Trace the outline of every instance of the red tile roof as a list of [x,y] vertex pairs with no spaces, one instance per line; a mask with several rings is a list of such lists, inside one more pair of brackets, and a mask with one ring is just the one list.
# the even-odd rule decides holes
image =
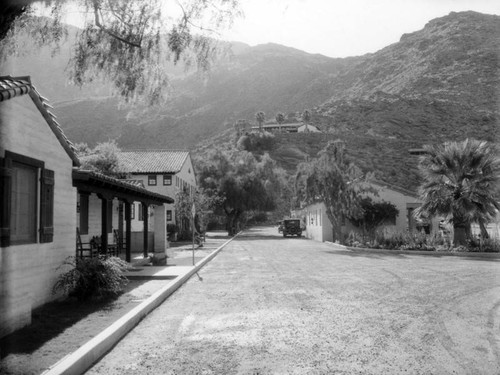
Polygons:
[[48,100],[39,94],[34,85],[32,84],[29,76],[23,77],[2,76],[0,79],[0,102],[12,99],[23,95],[28,94],[46,121],[60,143],[74,163],[74,165],[79,166],[80,162],[77,156],[75,147],[71,141],[65,135],[60,125],[56,120],[56,116],[48,110],[53,108],[48,102]]
[[189,151],[171,150],[137,150],[135,151],[124,151],[119,153],[119,159],[125,169],[130,173],[140,174],[155,173],[175,173],[179,172],[189,156]]

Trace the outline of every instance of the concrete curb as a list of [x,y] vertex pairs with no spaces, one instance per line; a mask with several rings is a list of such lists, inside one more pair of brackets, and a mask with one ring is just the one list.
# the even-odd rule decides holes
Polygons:
[[239,235],[238,233],[196,264],[188,271],[177,277],[170,283],[155,293],[146,300],[115,322],[110,326],[75,351],[69,354],[45,371],[41,375],[82,374],[87,370],[109,351],[113,347],[147,315],[162,303],[174,292],[211,260],[229,243]]
[[327,241],[325,243],[343,250],[354,252],[365,253],[380,254],[403,255],[422,255],[436,257],[448,256],[455,257],[468,257],[490,259],[500,259],[500,253],[461,252],[447,252],[425,251],[403,250],[372,249],[370,248],[361,248],[351,247]]

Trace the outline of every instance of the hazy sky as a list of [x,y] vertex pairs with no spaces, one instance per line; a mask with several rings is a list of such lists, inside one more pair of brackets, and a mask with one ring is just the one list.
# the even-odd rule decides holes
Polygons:
[[253,45],[271,42],[286,45],[312,53],[319,53],[332,57],[354,56],[376,51],[399,40],[402,34],[419,30],[431,19],[447,15],[452,11],[472,10],[483,13],[500,15],[500,0],[241,0],[245,14],[245,18],[237,20],[232,30],[223,35],[225,39],[240,41]]
[[[471,10],[483,13],[500,15],[500,0],[240,0],[245,16],[236,20],[231,30],[222,32],[222,39],[244,42],[253,45],[272,42],[296,48],[311,53],[319,53],[332,57],[354,56],[374,52],[399,40],[402,34],[416,31],[422,29],[428,21],[448,14],[453,11],[462,11]],[[75,12],[65,20],[80,27],[79,15]],[[165,0],[164,6],[171,11],[176,7],[176,0]]]

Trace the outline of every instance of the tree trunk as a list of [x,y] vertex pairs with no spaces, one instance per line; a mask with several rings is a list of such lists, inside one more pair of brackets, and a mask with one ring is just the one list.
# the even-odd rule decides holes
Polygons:
[[454,225],[454,227],[453,246],[457,247],[458,246],[466,246],[467,244],[467,231],[465,226],[463,225]]
[[481,233],[481,237],[484,241],[484,239],[489,239],[489,233],[488,233],[485,225],[483,221],[479,221],[479,224]]
[[241,215],[241,211],[237,209],[234,209],[230,211],[226,211],[227,218],[226,227],[229,236],[234,236],[237,232],[239,227],[238,222],[239,218]]

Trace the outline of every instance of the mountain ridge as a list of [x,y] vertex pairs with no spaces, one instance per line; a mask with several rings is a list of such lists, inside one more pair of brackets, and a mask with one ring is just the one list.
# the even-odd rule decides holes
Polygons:
[[[408,148],[421,147],[423,143],[460,140],[467,136],[498,142],[500,111],[500,16],[471,12],[453,12],[448,15],[431,20],[420,30],[402,35],[399,41],[372,53],[344,58],[333,58],[271,43],[255,46],[236,43],[232,54],[223,56],[207,75],[177,75],[171,80],[172,94],[163,107],[155,109],[120,107],[116,98],[108,98],[102,88],[83,88],[80,96],[73,90],[66,94],[64,85],[58,84],[50,91],[56,100],[55,112],[67,135],[75,142],[95,143],[115,139],[122,148],[182,148],[203,149],[203,144],[229,141],[233,124],[240,118],[253,122],[256,111],[264,111],[269,121],[279,110],[292,118],[305,109],[313,109],[313,122],[331,137],[345,138],[353,158],[366,170],[381,170],[378,178],[387,182],[394,178],[403,181],[403,185],[414,185],[417,178],[416,160],[407,153]],[[43,66],[30,67],[29,62],[23,62],[21,76],[32,70],[38,74],[32,79],[45,96],[44,86],[52,87],[51,82],[64,73],[63,65],[58,59],[48,70],[48,55],[44,51]],[[304,155],[315,156],[316,147],[305,148],[306,141],[297,137],[295,146],[288,140],[276,150],[288,147],[298,163]],[[411,172],[411,178],[404,184],[404,175],[397,171],[398,164]],[[287,169],[293,166],[293,158],[287,157]]]

